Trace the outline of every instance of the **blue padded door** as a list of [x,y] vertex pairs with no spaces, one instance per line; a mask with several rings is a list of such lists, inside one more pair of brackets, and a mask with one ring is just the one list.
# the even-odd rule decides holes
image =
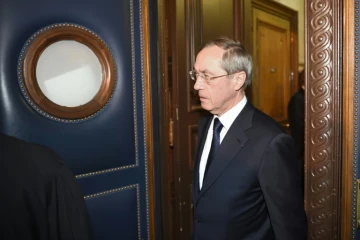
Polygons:
[[[153,196],[153,180],[152,176],[153,162],[151,119],[151,89],[149,85],[149,61],[145,58],[150,54],[149,44],[150,40],[149,31],[144,31],[148,25],[147,14],[151,6],[148,1],[136,0],[90,0],[86,1],[74,0],[51,1],[39,0],[0,0],[0,132],[29,141],[49,146],[58,152],[73,171],[83,190],[95,233],[97,239],[149,239],[153,234],[154,201],[148,196]],[[116,65],[116,77],[117,81],[114,92],[108,104],[98,113],[80,121],[59,121],[39,113],[40,110],[28,103],[21,92],[17,77],[17,67],[21,52],[27,40],[40,29],[57,23],[72,23],[81,25],[93,31],[101,37],[111,51]]]

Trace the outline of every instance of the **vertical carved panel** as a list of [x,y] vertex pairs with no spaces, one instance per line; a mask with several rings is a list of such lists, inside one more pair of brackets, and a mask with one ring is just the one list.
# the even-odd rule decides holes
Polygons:
[[[191,4],[189,6],[188,16],[189,20],[189,33],[188,31],[190,42],[190,49],[189,60],[190,64],[189,66],[189,70],[193,70],[193,66],[195,62],[195,58],[198,51],[200,47],[203,42],[203,24],[202,5],[200,0],[190,0]],[[188,107],[188,111],[193,111],[202,110],[201,105],[199,97],[197,91],[195,91],[193,87],[195,82],[190,81],[190,77],[188,75],[189,82],[192,83],[188,85],[189,89],[187,98]]]
[[309,239],[339,239],[339,217],[340,191],[338,178],[340,178],[340,152],[341,140],[340,109],[341,105],[340,98],[340,87],[341,51],[339,50],[342,46],[341,41],[341,1],[319,0],[305,1],[305,9],[307,25],[306,32],[306,105],[305,154],[306,174],[305,206],[308,215],[309,231]]

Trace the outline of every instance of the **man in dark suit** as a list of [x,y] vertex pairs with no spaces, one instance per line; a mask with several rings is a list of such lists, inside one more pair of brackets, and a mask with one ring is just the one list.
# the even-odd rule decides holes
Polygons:
[[277,122],[253,106],[246,98],[244,89],[250,84],[252,72],[252,60],[250,55],[240,43],[225,37],[220,37],[206,43],[198,54],[194,66],[194,70],[190,72],[190,76],[195,82],[194,89],[198,91],[202,108],[210,112],[211,116],[201,119],[199,123],[199,141],[196,153],[195,160],[193,183],[194,229],[193,235],[195,240],[230,240],[234,239],[279,240],[302,240],[307,239],[307,220],[303,205],[303,197],[300,185],[300,178],[295,153],[294,141]]
[[0,240],[86,240],[93,239],[93,233],[91,227],[89,218],[82,193],[72,173],[65,165],[61,158],[52,150],[46,147],[29,143],[0,133]]

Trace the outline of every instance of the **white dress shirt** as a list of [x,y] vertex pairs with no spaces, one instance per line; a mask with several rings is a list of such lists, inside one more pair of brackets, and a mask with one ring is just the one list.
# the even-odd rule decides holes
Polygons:
[[[240,113],[246,104],[247,100],[246,96],[244,96],[242,100],[236,105],[228,111],[222,115],[219,119],[223,126],[223,127],[220,133],[220,145],[226,134],[229,129],[236,118]],[[212,139],[213,137],[213,127],[214,119],[219,117],[216,115],[214,115],[208,131],[206,141],[203,150],[200,162],[199,171],[199,185],[200,189],[202,188],[204,175],[208,157],[210,151]]]

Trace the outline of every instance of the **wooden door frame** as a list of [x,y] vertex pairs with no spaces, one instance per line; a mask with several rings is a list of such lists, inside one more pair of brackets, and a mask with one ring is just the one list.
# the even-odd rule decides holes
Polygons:
[[306,118],[305,125],[305,207],[308,216],[309,232],[309,239],[340,239],[341,209],[340,205],[341,199],[341,164],[342,126],[341,122],[342,92],[341,82],[342,78],[342,37],[343,1],[332,1],[328,0],[316,2],[317,1],[305,0],[305,68],[306,72],[305,79],[305,114]]
[[[278,3],[261,0],[251,0],[251,16],[247,18],[251,24],[252,30],[250,34],[252,38],[251,40],[252,46],[251,50],[253,59],[253,75],[252,83],[246,94],[250,101],[256,106],[263,108],[261,104],[262,94],[259,92],[262,84],[261,83],[266,74],[263,67],[267,64],[261,65],[263,55],[260,50],[265,48],[258,46],[260,39],[259,32],[262,25],[272,26],[272,27],[276,26],[277,30],[281,29],[286,32],[286,41],[284,45],[286,50],[287,56],[285,60],[283,69],[285,74],[281,76],[283,82],[284,92],[287,96],[282,95],[282,103],[278,102],[280,108],[283,110],[281,116],[272,116],[281,124],[286,128],[289,128],[287,117],[287,104],[293,94],[299,90],[298,75],[299,62],[298,59],[298,14],[297,12]],[[282,25],[286,22],[286,26]]]
[[[351,55],[354,50],[354,18],[353,12],[354,5],[353,0],[332,1],[326,0],[318,2],[310,0],[305,0],[305,48],[306,88],[306,113],[305,136],[305,162],[306,166],[305,179],[305,207],[308,215],[309,231],[309,239],[321,239],[325,240],[336,239],[349,239],[354,231],[352,202],[354,157],[353,148],[354,95],[353,88],[354,59]],[[164,74],[168,73],[166,65],[167,57],[165,52],[166,46],[165,36],[161,21],[159,16],[158,30],[159,42],[159,98],[161,115],[159,119],[159,124],[164,124],[165,130],[160,134],[159,145],[168,146],[168,133],[169,127],[166,123],[170,114],[166,108],[166,102],[162,101],[166,98],[163,87],[168,79]],[[163,185],[158,184],[165,203],[170,191],[167,183],[168,159],[166,153],[161,153],[158,168],[161,173]],[[162,214],[163,229],[171,226],[172,214],[168,211]],[[234,36],[238,37],[247,30],[240,22]],[[239,0],[234,7],[237,12],[237,8],[248,4],[248,0]],[[344,176],[341,180],[341,163],[343,168]],[[168,205],[162,203],[162,213]],[[164,3],[166,0],[158,0],[158,4]],[[344,31],[344,49],[342,48],[343,38]],[[347,55],[343,58],[343,49]],[[342,112],[342,103],[346,106]],[[347,70],[342,75],[342,68]],[[341,204],[341,194],[343,194],[343,201]],[[239,39],[246,43],[246,39]]]
[[[250,5],[251,13],[254,8],[262,11],[279,18],[284,19],[290,23],[290,62],[289,66],[290,70],[293,74],[293,78],[291,84],[291,90],[290,95],[294,94],[299,88],[298,79],[298,68],[299,64],[298,57],[299,59],[298,46],[298,15],[296,11],[278,3],[266,0],[252,0]],[[245,46],[251,51],[253,56],[255,56],[255,51],[251,38],[246,40],[251,42],[246,43],[250,46]],[[252,23],[253,21],[252,14],[248,14],[246,21]],[[255,29],[251,30],[255,32]],[[235,29],[234,32],[238,32]]]
[[344,18],[343,27],[343,49],[344,53],[343,62],[343,102],[343,107],[342,126],[343,130],[342,161],[342,183],[341,185],[342,189],[341,193],[342,197],[341,208],[341,235],[340,239],[353,239],[357,230],[356,225],[355,209],[353,205],[356,202],[353,196],[356,188],[357,172],[358,129],[354,127],[354,123],[359,124],[357,110],[359,107],[358,100],[354,101],[354,95],[358,95],[358,90],[359,78],[358,74],[359,70],[359,62],[358,60],[360,56],[358,52],[359,46],[355,47],[355,41],[359,42],[359,36],[355,36],[354,30],[360,26],[358,22],[355,25],[355,19],[359,19],[360,15],[358,11],[355,16],[355,5],[353,0],[344,0],[344,10],[343,14]]
[[174,214],[172,210],[173,206],[171,201],[172,195],[172,183],[173,177],[172,171],[170,141],[170,129],[171,109],[169,105],[171,102],[169,94],[169,67],[168,58],[169,54],[168,41],[168,33],[167,31],[169,22],[167,20],[166,13],[167,9],[166,0],[157,0],[157,17],[158,41],[157,48],[158,63],[157,96],[157,100],[159,104],[158,111],[158,129],[156,142],[158,142],[156,150],[158,159],[156,162],[158,164],[157,168],[158,172],[157,177],[159,181],[157,185],[158,199],[160,199],[158,214],[158,224],[160,225],[158,228],[161,232],[156,235],[161,239],[173,239],[173,220]]

